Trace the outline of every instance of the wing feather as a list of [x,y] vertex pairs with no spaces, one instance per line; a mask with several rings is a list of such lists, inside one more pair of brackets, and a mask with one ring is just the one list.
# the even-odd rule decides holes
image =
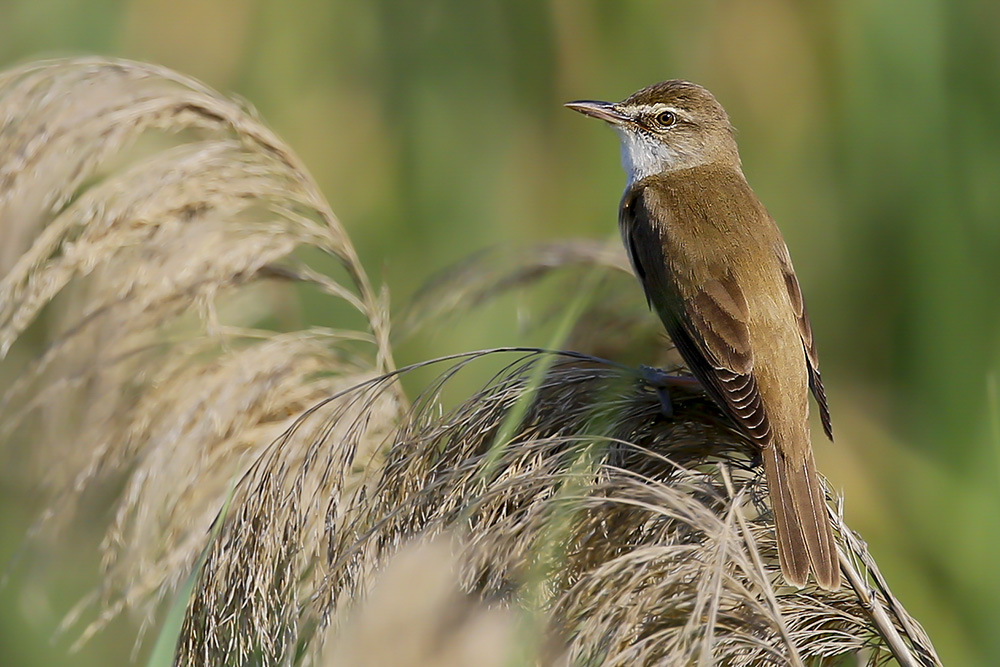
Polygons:
[[819,369],[819,362],[810,322],[805,304],[798,281],[793,269],[787,248],[783,244],[778,253],[782,269],[785,283],[797,320],[800,337],[805,351],[809,373],[809,386],[817,402],[824,431],[829,439],[833,440],[832,422],[825,391]]
[[633,189],[623,202],[620,221],[621,232],[636,274],[642,284],[649,303],[657,309],[672,340],[692,372],[701,382],[708,392],[750,436],[764,444],[770,441],[771,429],[753,372],[753,355],[747,321],[749,316],[746,298],[732,275],[722,272],[714,279],[693,287],[694,294],[683,294],[670,274],[662,238],[650,218],[650,211],[641,189]]

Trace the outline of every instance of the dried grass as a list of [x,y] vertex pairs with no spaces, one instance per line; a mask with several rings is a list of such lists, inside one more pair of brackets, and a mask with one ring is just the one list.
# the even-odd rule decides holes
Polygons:
[[[402,665],[560,664],[774,665],[828,664],[854,653],[865,663],[940,664],[923,632],[893,597],[864,546],[833,509],[849,587],[835,593],[782,587],[766,498],[753,449],[706,398],[695,393],[675,395],[675,418],[663,418],[655,393],[629,368],[584,354],[518,349],[484,351],[438,360],[442,373],[411,403],[402,395],[392,360],[386,306],[370,285],[346,234],[296,157],[246,109],[173,72],[135,63],[72,59],[28,65],[0,75],[0,351],[32,342],[25,332],[42,317],[56,322],[53,335],[4,394],[0,415],[9,443],[31,443],[52,469],[53,502],[38,531],[71,517],[82,493],[110,479],[124,483],[106,539],[103,584],[68,620],[86,619],[83,639],[123,610],[139,610],[150,620],[205,555],[180,638],[177,664],[398,664]],[[593,245],[575,243],[545,247],[506,264],[471,263],[427,289],[402,321],[409,332],[567,266],[621,267],[620,256]],[[273,312],[269,294],[302,283],[360,313],[366,326],[279,332],[255,330],[259,316]],[[502,357],[508,364],[479,392],[449,409],[440,394],[456,374]],[[604,351],[588,342],[630,337],[615,309],[584,319],[572,338],[585,350]],[[300,261],[306,247],[339,259],[347,279],[326,277]],[[504,427],[516,406],[527,408],[513,430]]]
[[[386,320],[345,233],[294,154],[244,108],[170,71],[135,63],[77,60],[29,64],[0,77],[0,221],[4,238],[0,287],[0,352],[5,354],[33,323],[50,311],[56,323],[43,349],[2,396],[3,431],[9,437],[27,421],[40,427],[30,440],[57,495],[38,529],[68,519],[79,495],[96,481],[128,476],[105,546],[106,577],[96,596],[105,610],[94,628],[124,607],[145,606],[147,612],[187,574],[204,546],[205,535],[232,483],[248,469],[258,453],[310,406],[330,394],[392,367]],[[277,283],[306,282],[361,313],[368,331],[309,329],[282,334],[246,328],[272,308]],[[346,285],[310,271],[296,259],[301,248],[313,248],[337,258],[351,280]]]
[[374,589],[344,627],[330,639],[331,647],[319,664],[327,666],[350,665],[357,667],[424,667],[428,665],[439,667],[502,667],[507,664],[508,647],[517,639],[517,617],[511,610],[485,605],[460,589],[456,577],[458,563],[451,540],[441,538],[434,540],[419,540],[400,551],[380,576]]

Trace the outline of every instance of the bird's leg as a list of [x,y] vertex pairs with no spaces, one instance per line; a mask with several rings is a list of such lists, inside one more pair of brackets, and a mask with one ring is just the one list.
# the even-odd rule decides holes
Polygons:
[[661,413],[668,419],[673,418],[674,414],[673,404],[670,393],[670,387],[680,387],[690,389],[696,389],[702,387],[695,377],[671,375],[660,369],[643,365],[639,368],[642,379],[649,385],[655,389],[660,400],[661,406]]

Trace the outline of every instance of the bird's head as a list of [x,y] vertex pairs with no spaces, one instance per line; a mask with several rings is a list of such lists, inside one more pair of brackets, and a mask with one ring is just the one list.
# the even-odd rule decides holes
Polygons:
[[732,127],[724,109],[707,89],[688,81],[670,80],[641,89],[621,102],[575,101],[564,105],[578,112],[606,121],[617,131],[621,138],[622,164],[628,174],[630,184],[651,175],[686,169],[707,164],[720,163],[739,167],[739,158]]

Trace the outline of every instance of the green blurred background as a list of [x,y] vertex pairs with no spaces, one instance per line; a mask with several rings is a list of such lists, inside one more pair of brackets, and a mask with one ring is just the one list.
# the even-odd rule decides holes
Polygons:
[[[613,133],[560,107],[578,98],[620,99],[640,87],[665,78],[689,78],[712,88],[737,126],[746,175],[782,227],[810,305],[839,440],[818,445],[819,466],[846,495],[847,521],[865,537],[897,595],[928,631],[947,665],[1000,665],[1000,382],[998,378],[1000,253],[1000,3],[994,1],[884,0],[813,3],[778,0],[687,2],[547,0],[390,0],[303,2],[220,0],[0,0],[0,67],[43,56],[93,53],[156,61],[247,99],[307,163],[348,229],[373,280],[389,285],[397,307],[431,274],[481,248],[575,237],[609,238],[616,233],[616,208],[624,180]],[[73,602],[96,584],[98,534],[108,517],[97,498],[54,552],[20,562],[0,596],[0,665],[125,664],[140,619],[123,620],[67,658],[68,638],[52,640],[54,628]],[[539,342],[518,324],[516,300],[502,303],[398,349],[398,363],[496,345]],[[29,479],[0,472],[0,559],[12,556],[39,504]]]

